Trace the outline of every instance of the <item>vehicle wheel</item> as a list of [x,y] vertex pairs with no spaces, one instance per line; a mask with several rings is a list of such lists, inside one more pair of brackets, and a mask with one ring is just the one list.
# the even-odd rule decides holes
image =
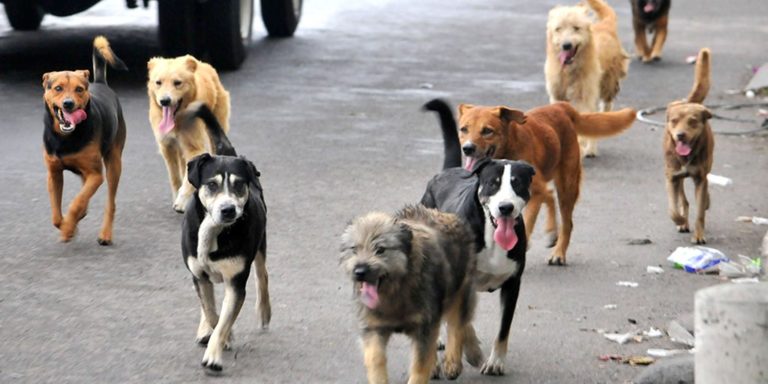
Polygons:
[[195,0],[163,0],[158,2],[159,24],[158,30],[161,47],[163,54],[168,57],[174,57],[189,54],[197,56],[202,54],[202,44],[199,43],[200,37],[196,27],[199,24],[197,18],[197,12],[195,12]]
[[201,7],[201,13],[205,18],[205,29],[207,46],[211,64],[218,69],[231,70],[239,68],[246,56],[246,47],[250,42],[252,33],[253,13],[253,6],[254,0],[218,0],[203,3]]
[[297,27],[301,17],[303,0],[261,0],[262,19],[270,37],[289,37],[293,35]]
[[5,0],[4,3],[5,11],[10,24],[16,30],[27,31],[38,30],[44,16],[43,10],[34,3],[36,2],[29,0]]

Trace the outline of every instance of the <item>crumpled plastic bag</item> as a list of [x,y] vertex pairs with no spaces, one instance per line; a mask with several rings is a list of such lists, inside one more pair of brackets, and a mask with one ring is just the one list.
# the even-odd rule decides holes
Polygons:
[[702,246],[695,246],[691,247],[678,247],[666,260],[682,267],[686,272],[693,273],[699,273],[704,272],[713,268],[723,261],[730,261],[723,253],[716,249]]

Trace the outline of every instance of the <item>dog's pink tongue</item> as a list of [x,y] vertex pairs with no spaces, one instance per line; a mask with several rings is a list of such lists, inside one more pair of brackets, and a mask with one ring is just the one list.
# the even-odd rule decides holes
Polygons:
[[472,171],[477,160],[475,158],[471,157],[466,157],[465,162],[465,166],[464,168],[469,171]]
[[682,142],[677,141],[676,146],[676,151],[678,155],[683,156],[688,156],[692,150],[690,146]]
[[163,117],[158,127],[158,128],[162,134],[166,134],[173,129],[175,125],[173,113],[172,109],[169,107],[162,107]]
[[644,12],[649,13],[654,11],[655,9],[655,8],[654,4],[650,3],[648,3],[643,7]]
[[559,55],[559,59],[561,63],[562,66],[566,65],[568,60],[572,57],[572,55],[571,51],[561,51]]
[[514,248],[518,241],[518,237],[515,231],[516,220],[513,218],[504,217],[497,220],[497,226],[494,235],[494,241],[505,250],[508,251]]
[[364,305],[370,309],[374,309],[378,306],[379,302],[379,298],[377,290],[377,287],[366,282],[363,282],[361,289],[361,300]]
[[71,113],[65,112],[67,111],[62,111],[65,119],[71,123],[72,125],[76,125],[78,124],[87,118],[87,114],[83,109],[79,109]]

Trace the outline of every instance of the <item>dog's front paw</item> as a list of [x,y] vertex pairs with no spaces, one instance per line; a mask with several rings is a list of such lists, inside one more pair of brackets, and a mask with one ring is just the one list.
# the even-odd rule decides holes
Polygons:
[[63,216],[60,215],[52,217],[52,223],[55,228],[60,229],[62,222],[62,217]]
[[553,231],[546,234],[546,247],[549,248],[553,248],[557,243],[558,239],[558,235],[557,231]]
[[555,265],[562,266],[566,264],[564,256],[556,255],[552,255],[548,260],[548,265]]
[[701,244],[706,244],[706,239],[704,235],[702,234],[695,234],[691,239],[691,243],[694,244],[703,245]]
[[464,348],[464,356],[466,360],[471,366],[475,367],[479,367],[483,363],[484,357],[482,350],[480,346],[476,339],[475,342],[465,343]]
[[445,378],[449,380],[453,380],[457,379],[460,375],[462,371],[463,367],[461,361],[457,361],[445,359],[442,363],[441,369],[443,374]]
[[653,61],[652,57],[648,56],[643,56],[641,59],[641,60],[644,64],[648,64],[653,62]]
[[481,368],[481,374],[485,375],[494,376],[500,376],[504,375],[504,363],[503,359],[499,357],[494,354],[492,354],[489,358],[483,365]]
[[689,233],[690,231],[689,226],[686,222],[686,224],[678,225],[677,228],[678,232],[681,233]]
[[207,347],[201,364],[203,368],[209,371],[216,372],[221,372],[223,369],[221,355],[221,351],[217,348],[215,348],[209,343],[208,347]]
[[180,193],[179,193],[175,199],[174,198],[173,208],[176,212],[180,213],[184,213],[186,207],[191,197],[191,196]]
[[64,219],[59,227],[60,231],[60,241],[65,242],[69,242],[75,236],[76,230],[76,222],[66,219]]

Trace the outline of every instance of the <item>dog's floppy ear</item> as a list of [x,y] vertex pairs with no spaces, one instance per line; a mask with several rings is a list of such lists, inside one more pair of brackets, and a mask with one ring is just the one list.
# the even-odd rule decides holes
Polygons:
[[185,64],[187,68],[190,72],[195,72],[197,68],[198,63],[196,59],[190,55],[186,55],[185,58]]
[[480,171],[486,166],[492,162],[492,158],[486,157],[482,159],[478,161],[477,161],[472,170],[471,173],[473,176],[479,174]]
[[506,122],[510,122],[513,121],[519,124],[524,124],[526,121],[526,116],[524,112],[516,109],[513,109],[501,106],[502,107],[497,107],[495,111],[502,120]]
[[701,115],[702,121],[706,121],[712,118],[713,116],[711,112],[708,108],[702,106],[701,111]]
[[202,178],[201,171],[203,166],[214,159],[209,153],[204,153],[195,157],[188,162],[187,167],[187,176],[188,180],[194,187],[198,189],[202,183],[201,176]]
[[48,73],[44,73],[42,77],[42,84],[44,89],[50,88],[48,87],[51,85],[47,84],[50,77],[53,72],[46,72]]
[[459,104],[458,109],[459,111],[459,115],[463,115],[467,111],[470,109],[474,108],[474,105],[461,103],[463,104]]
[[525,161],[515,161],[520,169],[523,175],[527,178],[528,182],[532,181],[533,176],[536,174],[535,168],[532,165]]
[[159,61],[161,59],[157,57],[152,57],[147,63],[147,67],[148,71],[151,71]]
[[86,79],[86,82],[89,79],[90,75],[90,71],[86,69],[87,70],[80,70],[74,71],[77,73],[82,76]]

